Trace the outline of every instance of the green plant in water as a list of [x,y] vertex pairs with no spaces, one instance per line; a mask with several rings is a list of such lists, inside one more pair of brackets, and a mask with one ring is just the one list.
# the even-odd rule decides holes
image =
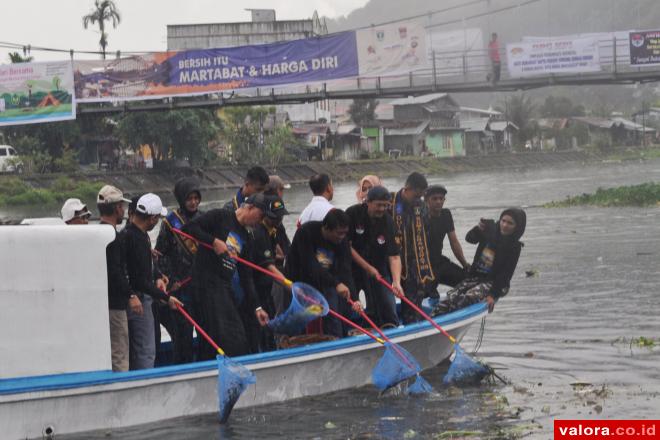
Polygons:
[[639,336],[641,337],[635,338],[632,341],[633,344],[638,346],[641,347],[654,347],[655,345],[655,341],[651,338],[647,338],[643,336]]
[[544,204],[543,207],[548,208],[567,207],[589,205],[604,207],[627,206],[637,206],[642,207],[647,206],[660,205],[660,183],[652,182],[631,186],[624,186],[606,189],[600,188],[593,194],[584,194],[572,197],[568,197],[562,201],[554,201]]

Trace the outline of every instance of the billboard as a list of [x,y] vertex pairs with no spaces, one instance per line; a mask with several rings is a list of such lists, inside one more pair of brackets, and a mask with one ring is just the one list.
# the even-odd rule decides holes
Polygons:
[[161,52],[109,61],[79,61],[75,63],[75,89],[79,102],[98,102],[155,99],[171,96],[191,96],[236,89],[328,81],[335,79],[358,76],[358,60],[354,32],[344,32],[321,37],[277,43],[216,49],[192,50],[177,52]]
[[554,38],[546,40],[540,40],[533,42],[523,42],[506,45],[507,60],[509,73],[512,78],[517,78],[538,75],[595,72],[601,71],[598,40],[592,38]]
[[660,31],[644,31],[640,32],[629,32],[630,65],[634,66],[655,66],[660,65]]
[[75,119],[75,103],[73,74],[71,61],[20,63],[0,66],[0,126],[71,120]]
[[376,76],[395,75],[409,72],[428,66],[427,49],[427,38],[426,31],[422,23],[418,21],[409,21],[370,27],[355,31],[359,64],[359,74],[366,76]]

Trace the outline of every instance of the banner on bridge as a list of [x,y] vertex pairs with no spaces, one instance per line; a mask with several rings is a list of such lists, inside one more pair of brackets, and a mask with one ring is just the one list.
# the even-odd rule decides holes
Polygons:
[[75,63],[75,83],[76,95],[79,102],[104,102],[151,99],[173,96],[191,96],[236,89],[317,82],[358,76],[358,65],[355,32],[346,32],[320,37],[286,42],[228,48],[174,52],[164,52],[109,61],[79,61]]
[[71,61],[56,62],[20,63],[0,66],[0,126],[14,125],[69,120],[75,119],[75,104],[73,86],[73,74]]
[[630,64],[633,66],[655,66],[660,65],[660,31],[644,31],[642,32],[630,32],[629,36],[630,52]]
[[598,41],[593,38],[561,39],[552,38],[553,39],[507,44],[507,60],[509,75],[513,78],[527,77],[536,75],[559,74],[597,72],[601,70],[599,58],[599,48]]

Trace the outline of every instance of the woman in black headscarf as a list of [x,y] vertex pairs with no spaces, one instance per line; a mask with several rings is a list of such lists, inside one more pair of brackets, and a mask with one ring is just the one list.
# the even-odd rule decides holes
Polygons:
[[439,304],[434,312],[438,314],[445,313],[485,300],[489,306],[489,311],[492,312],[496,301],[508,293],[510,281],[516,268],[523,244],[520,240],[526,228],[526,214],[521,208],[509,208],[502,212],[498,221],[483,219],[466,235],[466,241],[478,245],[467,279],[463,281],[447,294],[447,299]]

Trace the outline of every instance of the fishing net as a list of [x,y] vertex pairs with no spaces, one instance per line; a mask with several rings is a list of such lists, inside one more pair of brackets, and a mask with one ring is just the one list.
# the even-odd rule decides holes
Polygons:
[[372,383],[379,389],[383,391],[419,373],[421,370],[419,363],[404,348],[386,341],[384,354],[372,371]]
[[327,301],[320,292],[311,286],[304,283],[293,283],[292,290],[292,300],[287,310],[268,323],[273,332],[290,336],[301,334],[304,330],[306,325],[313,320],[328,314],[329,309]]
[[256,378],[250,370],[240,364],[233,361],[226,356],[222,356],[218,355],[217,358],[219,374],[218,383],[219,419],[222,424],[226,423],[233,408],[241,395],[250,384],[256,383]]
[[414,383],[408,387],[408,393],[415,395],[425,394],[432,393],[433,389],[430,383],[423,378],[419,373]]
[[443,383],[447,385],[451,384],[464,385],[474,384],[478,383],[491,372],[490,368],[482,363],[474,360],[468,355],[464,351],[457,343],[455,346],[455,357],[443,379]]

